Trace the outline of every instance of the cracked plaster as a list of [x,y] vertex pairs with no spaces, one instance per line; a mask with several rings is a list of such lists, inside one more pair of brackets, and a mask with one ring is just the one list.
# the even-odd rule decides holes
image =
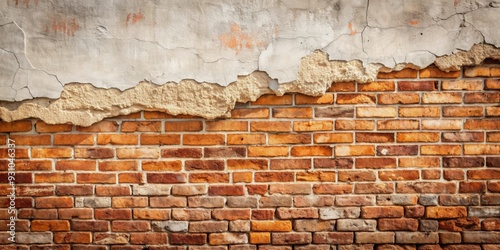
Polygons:
[[366,82],[374,80],[379,70],[396,70],[406,66],[422,68],[434,63],[443,70],[456,70],[465,65],[477,64],[486,58],[499,58],[500,34],[495,22],[500,13],[500,2],[488,0],[441,0],[429,2],[422,0],[403,1],[399,0],[378,1],[360,0],[291,0],[187,1],[183,0],[163,1],[142,0],[92,1],[28,1],[5,0],[0,3],[0,98],[0,118],[7,121],[37,116],[49,123],[71,122],[80,125],[89,125],[106,117],[144,110],[159,110],[174,114],[189,114],[212,118],[227,116],[236,103],[254,100],[263,94],[294,92],[320,96],[333,81],[351,81]]

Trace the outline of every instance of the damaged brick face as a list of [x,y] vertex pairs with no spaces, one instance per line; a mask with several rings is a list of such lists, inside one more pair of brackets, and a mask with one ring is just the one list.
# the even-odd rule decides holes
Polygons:
[[364,84],[353,82],[334,82],[323,96],[313,97],[291,92],[282,96],[265,95],[253,102],[238,103],[228,119],[209,120],[188,115],[174,116],[159,112],[146,111],[107,119],[88,127],[65,124],[51,125],[35,118],[0,123],[0,141],[14,140],[16,147],[16,244],[9,244],[8,237],[8,163],[7,144],[0,146],[0,180],[2,193],[0,214],[2,222],[0,249],[227,249],[345,249],[498,249],[500,241],[500,67],[497,61],[488,61],[481,65],[448,72],[431,67],[417,71],[412,69],[378,74],[377,80]]

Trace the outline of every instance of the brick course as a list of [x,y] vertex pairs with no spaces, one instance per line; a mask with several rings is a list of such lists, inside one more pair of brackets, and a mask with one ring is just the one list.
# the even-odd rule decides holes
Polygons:
[[411,69],[379,74],[379,80],[369,83],[333,83],[324,96],[312,97],[293,93],[282,96],[266,95],[253,102],[237,106],[231,113],[233,118],[210,120],[189,116],[173,116],[150,111],[105,120],[85,128],[69,124],[51,125],[35,119],[0,123],[0,140],[12,139],[16,141],[17,225],[17,246],[5,241],[8,221],[7,145],[0,145],[0,193],[2,231],[0,249],[219,249],[223,250],[252,249],[333,249],[387,249],[500,249],[500,120],[498,84],[498,65],[482,65],[453,72],[443,72],[433,66],[419,71]]

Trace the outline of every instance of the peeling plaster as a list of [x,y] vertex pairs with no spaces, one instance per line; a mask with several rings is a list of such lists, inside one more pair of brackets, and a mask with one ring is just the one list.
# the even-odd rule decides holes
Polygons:
[[[477,64],[486,58],[499,58],[500,34],[495,23],[500,13],[500,2],[488,0],[440,0],[429,3],[423,0],[402,1],[398,0],[379,1],[361,0],[293,0],[187,1],[183,0],[163,1],[138,0],[94,1],[36,1],[26,4],[11,0],[4,0],[0,5],[0,100],[0,118],[8,121],[37,116],[49,123],[71,122],[81,125],[89,125],[106,117],[143,110],[160,110],[174,114],[190,114],[211,118],[227,116],[236,103],[254,100],[266,92],[281,95],[287,92],[297,92],[310,95],[320,95],[334,81],[349,81],[368,82],[374,80],[378,71],[396,70],[406,66],[422,68],[434,63],[443,70],[456,70],[465,65]],[[177,96],[190,96],[186,100]]]

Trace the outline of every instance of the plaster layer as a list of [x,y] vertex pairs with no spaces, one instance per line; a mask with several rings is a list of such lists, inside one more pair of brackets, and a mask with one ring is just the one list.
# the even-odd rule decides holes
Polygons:
[[[300,83],[302,59],[318,50],[326,52],[329,60],[348,65],[354,60],[366,71],[382,67],[397,68],[408,63],[418,68],[426,67],[439,57],[457,52],[470,50],[474,44],[487,43],[496,47],[500,46],[500,35],[494,22],[500,14],[499,1],[487,0],[439,0],[430,2],[422,0],[402,1],[398,0],[380,1],[358,0],[241,0],[153,1],[145,0],[89,1],[69,0],[27,1],[5,0],[0,3],[0,100],[17,101],[40,97],[59,98],[68,83],[88,83],[98,88],[129,89],[144,81],[159,85],[183,82],[188,79],[225,86],[238,81],[238,77],[252,74],[257,71],[265,72],[276,86],[296,81]],[[366,81],[364,75],[356,81]]]
[[[297,80],[283,84],[279,84],[266,73],[257,71],[245,76],[241,76],[234,82],[225,87],[212,83],[200,83],[193,80],[183,80],[179,83],[172,82],[161,85],[157,85],[150,82],[142,82],[135,87],[126,90],[98,88],[90,84],[73,83],[65,85],[61,97],[57,99],[39,98],[17,102],[0,102],[0,119],[7,121],[19,120],[33,117],[41,119],[49,124],[68,123],[84,126],[88,126],[105,118],[137,112],[142,110],[161,111],[174,115],[187,114],[211,119],[230,116],[230,112],[238,102],[242,103],[253,101],[265,94],[272,94],[281,95],[292,92],[316,96],[324,94],[332,82],[359,81],[367,82],[375,80],[378,72],[389,70],[379,65],[372,64],[364,68],[362,62],[355,60],[347,62],[329,61],[326,53],[317,51],[301,59]],[[500,59],[500,50],[490,45],[474,45],[470,51],[458,53],[451,56],[441,57],[436,60],[436,65],[444,69],[453,69],[457,65],[463,66],[478,64],[486,58]],[[402,67],[401,63],[395,67]]]

